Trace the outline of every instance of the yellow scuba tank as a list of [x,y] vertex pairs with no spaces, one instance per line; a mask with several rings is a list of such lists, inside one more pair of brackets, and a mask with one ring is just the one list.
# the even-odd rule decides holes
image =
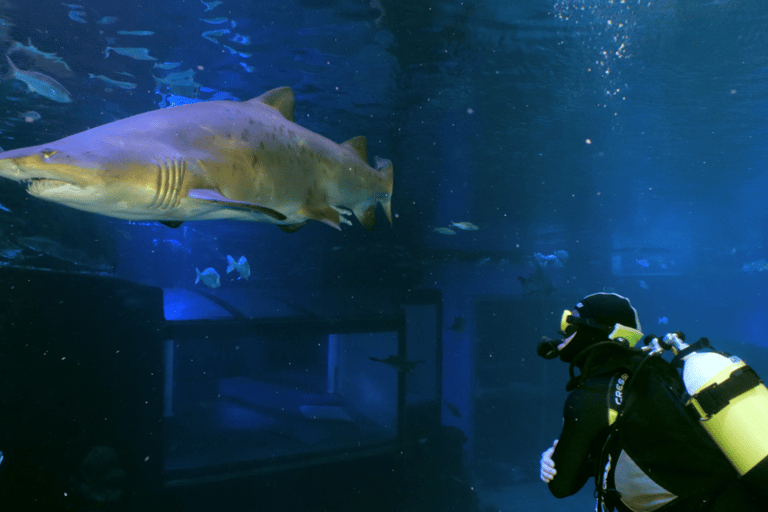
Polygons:
[[683,381],[690,398],[685,406],[694,408],[701,420],[701,424],[741,476],[762,490],[768,482],[768,390],[754,371],[736,356],[727,357],[719,352],[702,351],[701,348],[711,348],[705,338],[689,346],[675,333],[669,333],[663,339],[660,344],[672,349],[678,359],[683,361]]

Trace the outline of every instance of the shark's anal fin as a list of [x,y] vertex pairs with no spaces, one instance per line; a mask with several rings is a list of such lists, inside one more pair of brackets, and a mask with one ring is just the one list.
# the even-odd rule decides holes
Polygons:
[[334,209],[326,204],[309,202],[297,210],[299,214],[307,218],[316,220],[324,223],[338,230],[341,230],[340,221],[340,216],[337,210]]
[[309,221],[305,221],[300,223],[294,224],[286,224],[278,225],[284,232],[288,233],[292,233],[297,231],[301,228],[305,226]]
[[357,205],[353,210],[354,214],[358,219],[361,224],[369,231],[374,229],[375,225],[375,205],[368,206],[362,205]]
[[157,221],[160,223],[168,227],[172,228],[176,228],[180,227],[183,223],[183,221]]
[[365,136],[356,136],[344,142],[342,145],[351,147],[360,157],[363,161],[367,163],[367,140]]
[[242,201],[232,200],[213,190],[207,189],[191,189],[188,194],[188,197],[214,204],[220,205],[230,209],[262,213],[279,221],[286,220],[287,217],[281,213],[273,209],[259,205]]
[[266,92],[248,102],[260,102],[274,108],[279,111],[284,118],[290,121],[294,121],[293,113],[294,109],[294,96],[291,88],[286,86],[284,87],[276,88]]

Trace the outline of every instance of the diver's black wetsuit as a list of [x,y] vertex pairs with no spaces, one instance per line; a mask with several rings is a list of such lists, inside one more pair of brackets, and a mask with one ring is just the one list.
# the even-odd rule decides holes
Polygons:
[[[564,425],[552,458],[555,464],[556,475],[548,484],[553,495],[560,498],[572,495],[579,491],[589,479],[594,478],[595,470],[595,460],[599,455],[608,433],[608,402],[613,372],[608,372],[587,379],[568,395],[564,408]],[[757,512],[758,508],[752,503],[752,499],[737,480],[723,492],[715,496],[703,495],[694,499],[678,500],[659,510],[674,512],[692,511],[699,512]],[[619,502],[616,509],[623,511],[630,511]]]

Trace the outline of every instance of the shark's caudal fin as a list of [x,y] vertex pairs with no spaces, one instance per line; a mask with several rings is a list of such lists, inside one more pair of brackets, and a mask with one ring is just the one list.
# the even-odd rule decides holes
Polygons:
[[[386,198],[377,201],[382,205],[390,225],[392,225],[391,202],[391,195],[393,187],[393,167],[391,161],[376,157],[376,171],[385,182],[385,186]],[[375,205],[361,203],[353,208],[354,215],[367,230],[373,230],[375,223]],[[342,145],[347,146],[354,150],[364,162],[367,162],[367,139],[363,136],[358,136],[345,141]]]
[[386,193],[387,191],[386,199],[379,201],[383,208],[391,227],[393,222],[391,208],[391,199],[393,188],[393,166],[392,161],[378,157],[375,157],[376,165],[376,170],[385,181],[386,185]]

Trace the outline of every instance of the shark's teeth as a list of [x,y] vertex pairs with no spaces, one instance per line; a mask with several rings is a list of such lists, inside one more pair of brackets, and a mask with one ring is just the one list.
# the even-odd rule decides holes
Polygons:
[[60,186],[72,185],[69,183],[64,181],[53,179],[46,179],[34,178],[27,181],[28,185],[27,192],[34,195],[38,195],[48,189],[62,187]]

